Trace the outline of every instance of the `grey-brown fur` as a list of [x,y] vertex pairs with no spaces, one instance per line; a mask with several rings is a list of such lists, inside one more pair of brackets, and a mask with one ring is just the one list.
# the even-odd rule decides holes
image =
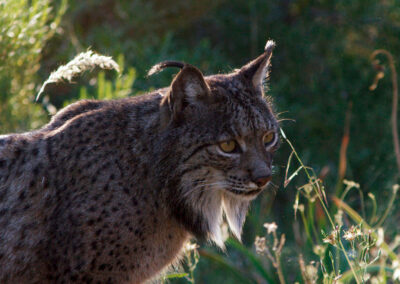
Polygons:
[[[262,190],[263,185],[255,187],[255,178],[271,175],[272,155],[277,143],[267,148],[262,144],[262,137],[268,131],[277,132],[278,126],[270,105],[263,96],[262,83],[267,71],[273,45],[270,43],[261,56],[232,74],[203,77],[199,70],[186,64],[169,87],[142,96],[112,101],[80,101],[63,109],[53,117],[50,123],[37,131],[0,136],[0,283],[140,283],[156,275],[178,257],[184,243],[193,236],[211,240],[223,247],[219,227],[225,211],[232,232],[239,238],[248,204]],[[218,142],[235,138],[242,147],[242,152],[234,154],[221,153]]]

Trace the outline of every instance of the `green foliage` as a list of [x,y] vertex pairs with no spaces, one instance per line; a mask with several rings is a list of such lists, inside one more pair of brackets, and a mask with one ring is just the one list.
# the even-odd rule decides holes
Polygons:
[[1,15],[0,22],[0,124],[0,133],[12,131],[20,131],[37,127],[44,122],[46,116],[40,106],[32,104],[37,85],[37,79],[36,74],[40,66],[41,53],[46,43],[55,33],[66,7],[66,1],[62,2],[60,7],[56,13],[52,16],[53,9],[50,0],[15,0],[0,2]]
[[[195,1],[129,0],[85,1],[69,0],[69,9],[61,20],[65,7],[65,0],[57,0],[54,4],[49,0],[14,0],[0,2],[2,13],[0,23],[0,132],[21,131],[35,128],[45,123],[48,118],[45,112],[83,98],[112,99],[121,98],[168,85],[175,70],[168,70],[150,78],[144,76],[152,65],[166,59],[182,60],[196,65],[206,74],[230,71],[258,55],[267,38],[275,39],[277,46],[272,61],[269,94],[273,97],[285,131],[296,144],[297,158],[289,144],[284,143],[277,154],[274,183],[276,188],[264,193],[253,203],[245,225],[242,244],[229,240],[226,254],[209,247],[200,249],[200,258],[193,277],[199,283],[279,283],[276,269],[268,257],[256,255],[253,244],[256,236],[264,234],[262,223],[275,221],[287,238],[280,259],[287,283],[305,280],[300,263],[312,270],[316,262],[322,263],[318,273],[320,281],[325,274],[325,283],[331,283],[340,274],[344,283],[354,281],[355,275],[361,279],[361,262],[351,257],[357,256],[369,263],[363,273],[388,279],[397,271],[395,264],[387,255],[400,255],[395,241],[398,229],[399,199],[392,194],[392,185],[399,182],[393,149],[390,125],[390,105],[391,87],[386,69],[381,70],[385,76],[374,93],[368,90],[376,73],[371,66],[370,55],[376,48],[384,48],[390,51],[396,59],[400,58],[400,10],[397,1],[345,0],[297,0],[291,1],[239,0]],[[50,87],[40,107],[32,102],[40,84],[62,62],[89,48],[118,58],[118,64],[127,66],[119,77],[109,72],[99,72],[95,78],[87,76],[72,86],[60,85]],[[353,245],[342,237],[352,226],[371,225],[371,238],[378,240],[382,230],[392,249],[381,256],[379,263],[370,263],[374,257],[365,258],[367,247],[361,238]],[[339,176],[339,152],[345,121],[345,114],[351,102],[353,106],[349,130],[350,143],[347,152],[347,169],[344,178],[359,182],[359,188],[348,189]],[[322,229],[328,237],[341,217],[344,222],[336,232],[343,244],[336,247],[323,242]],[[193,269],[188,273],[177,273],[169,276],[171,282],[187,283],[193,276]],[[331,196],[342,192],[346,194],[336,195],[342,207],[330,200]],[[346,252],[353,252],[346,256],[354,265],[352,270],[345,256]],[[295,218],[293,212],[293,203],[297,210]],[[387,62],[379,56],[384,67]],[[385,241],[380,248],[385,251]],[[316,181],[323,176],[323,183]],[[324,191],[328,202],[321,195]],[[330,204],[324,211],[323,204]],[[312,165],[315,171],[305,166]],[[316,185],[322,190],[314,190]]]

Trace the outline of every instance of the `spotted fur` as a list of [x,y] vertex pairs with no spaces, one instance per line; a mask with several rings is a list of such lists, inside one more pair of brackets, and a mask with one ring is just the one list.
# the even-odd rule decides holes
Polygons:
[[[272,156],[277,147],[276,140],[270,147],[263,144],[263,136],[268,132],[278,133],[278,125],[270,105],[264,97],[262,82],[266,76],[273,45],[268,43],[265,52],[259,57],[231,74],[204,77],[198,69],[188,64],[176,66],[182,68],[169,87],[142,96],[110,101],[83,100],[66,107],[53,117],[49,124],[36,131],[0,136],[0,283],[141,283],[155,276],[178,257],[185,242],[192,237],[208,239],[223,247],[220,228],[224,215],[233,234],[239,239],[249,203],[265,186],[256,183],[260,176],[267,177],[271,174]],[[239,153],[224,153],[217,144],[230,138],[237,141]]]

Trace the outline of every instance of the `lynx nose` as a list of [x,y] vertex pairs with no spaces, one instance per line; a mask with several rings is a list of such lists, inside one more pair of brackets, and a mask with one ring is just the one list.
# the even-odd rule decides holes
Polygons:
[[271,178],[270,174],[269,176],[264,176],[258,177],[255,179],[255,183],[256,183],[258,187],[262,187],[266,185],[271,179]]

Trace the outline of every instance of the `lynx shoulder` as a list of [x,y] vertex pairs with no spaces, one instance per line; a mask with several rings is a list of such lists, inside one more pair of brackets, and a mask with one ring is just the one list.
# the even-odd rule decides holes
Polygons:
[[194,66],[178,62],[164,62],[153,67],[154,72],[170,66],[181,68],[169,87],[141,96],[111,101],[80,101],[65,108],[53,117],[49,124],[36,131],[0,136],[0,283],[141,283],[157,275],[180,255],[183,245],[192,237],[210,240],[223,247],[220,226],[224,215],[233,234],[239,239],[249,203],[267,186],[270,179],[273,153],[278,147],[278,124],[269,103],[264,97],[263,82],[267,74],[274,43],[269,41],[263,54],[233,73],[205,76]]

